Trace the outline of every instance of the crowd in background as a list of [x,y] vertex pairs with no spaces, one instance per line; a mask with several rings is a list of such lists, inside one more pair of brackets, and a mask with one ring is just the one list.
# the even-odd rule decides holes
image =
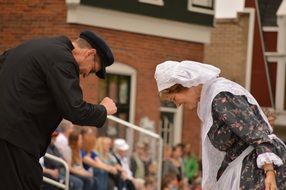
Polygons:
[[[61,158],[68,164],[70,173],[69,188],[72,190],[92,190],[96,189],[101,190],[157,190],[157,162],[152,159],[150,152],[150,145],[146,142],[137,141],[131,153],[131,148],[124,138],[115,139],[105,136],[101,136],[97,137],[96,129],[92,127],[77,126],[66,120],[63,120],[55,132],[51,136],[51,142],[46,152]],[[198,160],[196,156],[190,152],[190,145],[179,144],[173,147],[165,146],[164,155],[164,159],[162,167],[162,189],[167,190],[173,190],[177,189],[188,190],[200,190],[200,168]],[[42,158],[40,161],[42,165],[44,175],[61,183],[65,183],[65,171],[62,165],[47,158]],[[52,190],[57,189],[56,187],[44,182],[42,190]]]
[[162,190],[172,190],[176,189],[185,190],[201,190],[201,167],[200,162],[196,155],[191,152],[191,148],[190,144],[184,144],[180,143],[172,147],[168,146],[165,146],[164,153],[164,158],[162,171]]
[[[77,126],[66,120],[63,120],[56,131],[51,135],[51,142],[47,150],[48,153],[63,159],[68,165],[70,173],[69,188],[72,190],[92,190],[96,189],[103,190],[131,190],[135,189],[142,190],[152,190],[156,189],[156,163],[152,161],[149,152],[147,143],[137,142],[134,153],[129,154],[130,146],[125,139],[111,139],[110,137],[104,136],[97,137],[95,128],[91,127]],[[47,158],[42,158],[40,161],[42,165],[44,176],[48,177],[64,184],[65,171],[62,165]],[[47,183],[44,183],[42,189],[45,190],[52,190],[57,189],[56,187]]]

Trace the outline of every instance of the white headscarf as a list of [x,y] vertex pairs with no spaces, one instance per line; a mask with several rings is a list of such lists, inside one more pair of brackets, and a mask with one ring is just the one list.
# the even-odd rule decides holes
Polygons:
[[210,80],[218,77],[221,70],[211,65],[199,63],[200,62],[188,61],[184,61],[180,62],[176,61],[166,61],[162,63],[158,65],[157,65],[155,73],[155,78],[157,82],[157,86],[159,92],[172,86],[176,84],[181,84],[182,86],[190,88],[191,87],[196,86],[200,84],[203,84]]

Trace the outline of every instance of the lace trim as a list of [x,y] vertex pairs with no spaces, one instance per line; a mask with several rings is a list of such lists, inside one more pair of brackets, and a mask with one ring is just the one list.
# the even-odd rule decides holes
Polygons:
[[272,164],[270,163],[274,164],[279,167],[280,166],[284,163],[283,162],[276,154],[272,153],[264,153],[259,155],[258,154],[257,160],[257,164],[258,168],[262,168],[263,165],[268,164]]

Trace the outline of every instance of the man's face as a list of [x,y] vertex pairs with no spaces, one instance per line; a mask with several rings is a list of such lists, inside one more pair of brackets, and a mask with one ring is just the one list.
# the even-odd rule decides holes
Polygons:
[[86,77],[91,73],[95,73],[101,69],[101,60],[98,54],[95,49],[85,49],[81,52],[81,56],[82,58],[79,64],[80,73],[84,76],[82,77]]
[[117,151],[118,153],[121,157],[125,157],[127,154],[127,150],[118,149]]

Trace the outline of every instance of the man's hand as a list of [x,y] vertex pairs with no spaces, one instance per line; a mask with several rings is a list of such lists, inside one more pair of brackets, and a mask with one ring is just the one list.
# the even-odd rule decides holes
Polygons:
[[114,102],[111,98],[107,97],[105,97],[101,102],[100,104],[104,106],[105,107],[107,111],[107,115],[111,115],[117,112],[117,108]]

